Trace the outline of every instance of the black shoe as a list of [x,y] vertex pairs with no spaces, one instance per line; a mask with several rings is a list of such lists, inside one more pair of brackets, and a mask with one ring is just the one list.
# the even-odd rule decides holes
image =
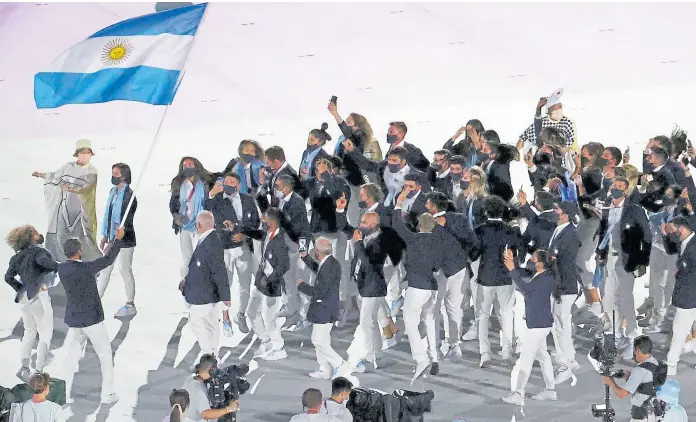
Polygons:
[[434,361],[431,365],[430,372],[431,375],[438,375],[439,373],[439,363],[435,362]]

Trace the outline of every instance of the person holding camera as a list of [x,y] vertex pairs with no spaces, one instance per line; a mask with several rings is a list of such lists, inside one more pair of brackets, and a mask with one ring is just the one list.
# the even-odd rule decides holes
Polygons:
[[205,382],[211,378],[210,370],[217,366],[217,361],[214,355],[210,354],[206,354],[201,357],[199,362],[195,367],[195,371],[192,377],[187,378],[182,388],[189,393],[190,401],[190,405],[185,409],[184,416],[196,422],[211,421],[216,421],[217,419],[229,414],[236,413],[240,407],[237,400],[231,401],[226,407],[212,410],[208,396],[208,390]]
[[667,371],[666,365],[657,361],[652,355],[653,344],[651,340],[648,336],[642,335],[635,339],[633,345],[633,351],[634,359],[638,366],[631,371],[625,371],[624,377],[625,381],[622,386],[618,385],[612,376],[604,376],[604,384],[609,386],[619,398],[623,399],[630,396],[630,401],[632,405],[631,414],[631,422],[647,421],[648,416],[651,404],[651,398],[655,397],[656,393],[656,387],[663,385],[666,381]]

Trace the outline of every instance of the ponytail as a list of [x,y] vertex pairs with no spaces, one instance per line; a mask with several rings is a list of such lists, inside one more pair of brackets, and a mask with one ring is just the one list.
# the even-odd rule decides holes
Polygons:
[[323,144],[324,144],[332,139],[332,137],[328,134],[327,130],[329,126],[326,122],[325,122],[321,124],[321,128],[319,129],[313,129],[310,133],[310,135],[316,137]]
[[170,405],[172,406],[170,414],[170,422],[182,422],[183,418],[183,414],[185,410],[189,407],[190,403],[190,398],[189,393],[185,390],[181,389],[181,390],[174,389],[171,393],[169,399]]

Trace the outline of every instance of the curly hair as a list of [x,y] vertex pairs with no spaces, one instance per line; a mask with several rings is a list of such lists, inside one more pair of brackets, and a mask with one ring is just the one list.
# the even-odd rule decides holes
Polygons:
[[7,244],[16,252],[23,250],[35,244],[34,234],[36,230],[33,226],[29,225],[24,225],[15,228],[7,235],[6,240]]

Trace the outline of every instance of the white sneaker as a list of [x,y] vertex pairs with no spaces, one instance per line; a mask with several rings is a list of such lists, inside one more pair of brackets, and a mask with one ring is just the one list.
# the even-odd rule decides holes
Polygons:
[[570,364],[570,368],[574,371],[579,370],[581,366],[576,360],[573,360]]
[[691,352],[696,351],[696,339],[692,339],[684,345],[683,349],[683,353],[687,353]]
[[524,398],[521,394],[517,392],[513,392],[508,396],[502,398],[502,402],[503,401],[507,403],[519,406],[523,406],[524,404]]
[[451,345],[448,351],[446,356],[449,358],[457,358],[461,359],[463,356],[459,343],[454,345]]
[[257,349],[254,354],[254,358],[262,357],[271,352],[272,350],[272,344],[270,341],[266,343],[262,343]]
[[396,333],[392,338],[387,339],[385,338],[382,345],[382,350],[386,350],[398,344],[398,341]]
[[103,397],[102,396],[101,403],[107,405],[115,403],[119,400],[119,398],[116,393],[112,393],[108,395]]
[[556,401],[557,399],[557,393],[553,390],[545,390],[533,396],[532,397],[533,400],[544,401]]
[[476,325],[474,325],[462,336],[461,340],[464,341],[472,341],[478,339],[478,330]]
[[676,376],[677,374],[677,370],[676,366],[668,366],[667,376]]
[[135,306],[130,304],[127,304],[123,306],[114,314],[114,318],[129,318],[134,316],[137,314],[137,310]]
[[414,375],[411,384],[422,375],[423,375],[430,365],[430,361],[429,360],[425,360],[423,361],[418,363],[415,369]]
[[275,361],[284,359],[288,357],[287,352],[282,348],[280,349],[274,349],[272,350],[267,354],[263,356],[262,355],[262,359],[268,361]]
[[323,368],[319,368],[318,370],[313,372],[309,373],[309,376],[316,379],[323,379],[328,380],[332,378],[332,373],[329,371]]
[[569,367],[561,366],[557,372],[555,377],[554,382],[557,385],[561,384],[566,381],[570,380],[573,376],[573,372]]

